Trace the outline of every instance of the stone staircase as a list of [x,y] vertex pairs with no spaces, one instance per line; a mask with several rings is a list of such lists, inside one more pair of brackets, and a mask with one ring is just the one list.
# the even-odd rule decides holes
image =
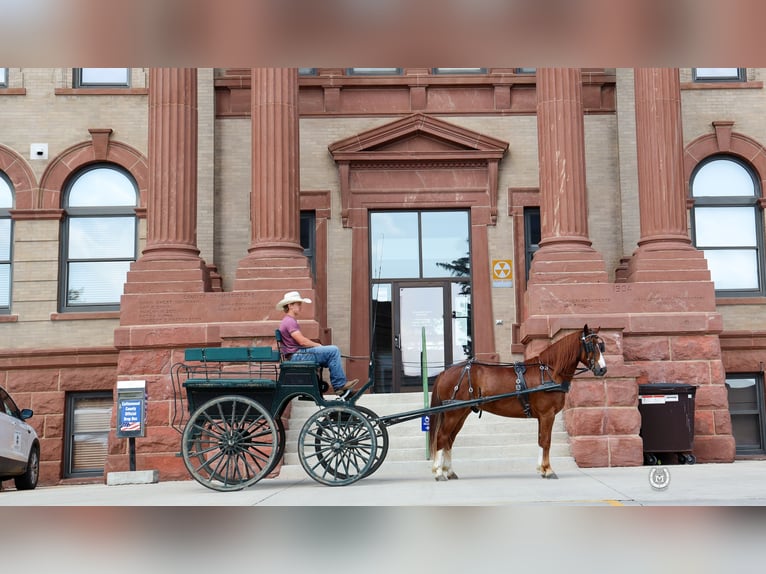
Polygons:
[[[509,466],[535,470],[539,451],[537,443],[537,420],[501,417],[484,411],[480,419],[476,413],[469,416],[453,447],[453,461],[457,472],[472,461],[495,461],[500,464],[507,462]],[[430,476],[430,462],[426,449],[426,433],[421,430],[421,419],[417,418],[387,427],[389,438],[389,449],[378,473],[383,474],[387,468],[403,472],[423,472]],[[307,419],[320,408],[310,401],[294,400],[286,436],[284,460],[280,473],[281,477],[296,479],[308,477],[300,464],[297,448],[300,430]],[[366,394],[357,401],[358,405],[366,407],[380,416],[416,411],[423,408],[423,393],[379,394]],[[552,465],[557,469],[557,460],[565,459],[573,464],[563,420],[563,413],[559,413],[554,423],[551,450]]]

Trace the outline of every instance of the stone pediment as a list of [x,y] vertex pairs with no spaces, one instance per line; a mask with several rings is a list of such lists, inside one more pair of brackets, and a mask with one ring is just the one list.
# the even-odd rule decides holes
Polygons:
[[508,143],[421,113],[417,113],[339,141],[329,146],[329,150],[336,162],[371,162],[412,160],[419,161],[472,160],[499,161],[508,149]]

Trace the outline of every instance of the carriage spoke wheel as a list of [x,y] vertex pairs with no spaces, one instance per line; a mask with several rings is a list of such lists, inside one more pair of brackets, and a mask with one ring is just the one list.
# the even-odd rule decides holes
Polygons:
[[257,402],[246,397],[233,395],[219,397],[203,404],[191,416],[184,430],[182,438],[182,456],[187,469],[198,483],[214,490],[223,491],[239,490],[254,484],[274,468],[283,445],[283,435],[271,415]]
[[[379,468],[386,456],[389,446],[389,436],[386,427],[380,424],[376,413],[368,408],[354,404],[353,408],[363,414],[371,424],[374,430],[376,439],[376,447],[372,465],[364,474],[361,478],[365,478],[371,475]],[[348,478],[343,469],[334,468],[337,462],[336,459],[321,449],[322,435],[327,424],[336,423],[341,418],[348,418],[348,413],[340,412],[331,412],[327,416],[329,421],[322,420],[318,427],[317,436],[314,437],[314,441],[318,462],[327,469],[332,469],[336,480],[342,480]]]
[[302,427],[299,437],[298,452],[301,464],[306,472],[316,481],[329,486],[340,486],[350,484],[366,476],[374,463],[377,445],[376,432],[366,415],[355,408],[343,405],[334,405],[318,411],[311,416]]

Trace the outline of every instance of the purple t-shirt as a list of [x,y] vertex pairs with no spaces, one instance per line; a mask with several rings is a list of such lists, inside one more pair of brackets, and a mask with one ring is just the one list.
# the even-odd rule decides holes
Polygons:
[[291,333],[299,330],[299,326],[297,320],[291,316],[286,314],[281,321],[279,329],[282,337],[281,349],[283,353],[288,354],[294,353],[302,348],[292,337]]

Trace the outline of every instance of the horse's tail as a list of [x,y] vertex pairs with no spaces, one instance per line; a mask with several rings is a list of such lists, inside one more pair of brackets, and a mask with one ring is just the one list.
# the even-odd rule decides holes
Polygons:
[[[429,446],[431,459],[434,459],[437,450],[436,445],[436,439],[443,417],[442,411],[429,415]],[[440,406],[443,404],[438,391],[439,383],[445,372],[441,372],[436,378],[432,388],[432,393],[430,407],[432,408]]]

